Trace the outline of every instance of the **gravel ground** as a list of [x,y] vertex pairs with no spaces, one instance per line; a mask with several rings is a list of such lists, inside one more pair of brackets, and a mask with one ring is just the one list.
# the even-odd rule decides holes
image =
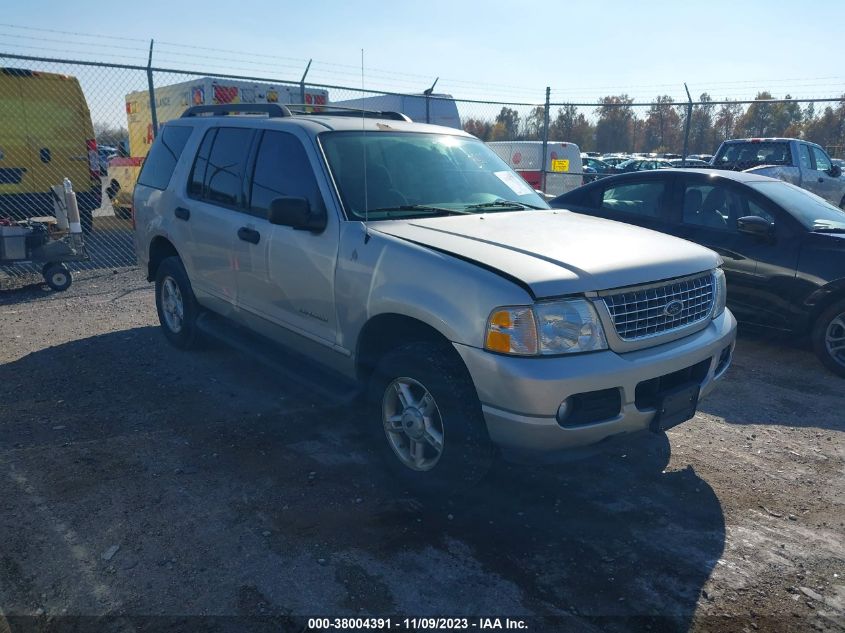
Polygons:
[[422,501],[393,486],[373,455],[359,410],[326,405],[305,391],[280,382],[265,368],[221,346],[186,354],[169,347],[157,328],[152,290],[136,270],[82,271],[70,290],[59,295],[35,285],[0,293],[0,610],[0,629],[49,631],[91,624],[90,630],[302,630],[307,617],[393,616],[394,623],[406,617],[443,616],[475,616],[523,618],[530,631],[845,631],[844,381],[826,373],[810,353],[743,334],[726,381],[705,401],[695,419],[669,432],[668,443],[655,436],[587,460],[544,466],[499,463],[490,478],[464,498]]

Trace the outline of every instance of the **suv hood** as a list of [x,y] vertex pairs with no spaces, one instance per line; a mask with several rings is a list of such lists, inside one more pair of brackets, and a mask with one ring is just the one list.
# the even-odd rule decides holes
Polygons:
[[537,298],[550,297],[636,285],[702,272],[716,267],[722,262],[715,253],[703,247],[681,239],[635,226],[554,209],[403,220],[370,222],[371,229],[454,255],[506,274],[528,286]]

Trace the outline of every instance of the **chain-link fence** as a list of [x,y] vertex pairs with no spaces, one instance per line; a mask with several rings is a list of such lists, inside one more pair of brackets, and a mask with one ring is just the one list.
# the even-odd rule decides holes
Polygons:
[[[278,103],[311,110],[331,106],[402,112],[414,120],[463,129],[486,141],[533,186],[553,195],[603,175],[604,167],[580,152],[604,155],[611,164],[633,156],[657,168],[678,157],[711,155],[723,139],[739,136],[802,136],[825,146],[833,157],[845,154],[845,99],[774,99],[766,92],[756,101],[714,101],[706,94],[681,104],[663,96],[650,103],[636,103],[625,95],[603,97],[595,103],[558,103],[552,90],[538,91],[537,103],[470,100],[429,90],[421,93],[378,92],[343,86],[287,81],[270,78],[50,58],[0,53],[0,223],[10,224],[54,215],[55,190],[68,178],[77,196],[90,261],[73,263],[71,269],[110,269],[135,265],[131,211],[132,191],[143,161],[159,127],[193,105],[236,103]],[[0,265],[0,280],[38,274],[41,269],[23,264]]]

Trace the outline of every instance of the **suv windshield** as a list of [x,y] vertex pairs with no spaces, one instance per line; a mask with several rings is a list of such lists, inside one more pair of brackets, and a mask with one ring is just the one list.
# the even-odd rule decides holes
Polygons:
[[789,143],[784,141],[768,142],[746,141],[748,142],[735,142],[723,144],[712,163],[716,166],[740,169],[745,169],[762,165],[793,165]]
[[527,208],[549,208],[542,198],[486,145],[475,138],[439,134],[374,131],[343,131],[322,133],[319,138],[348,216],[357,219],[364,219],[366,211],[370,220],[515,210]]
[[804,225],[808,230],[820,232],[830,231],[837,232],[845,229],[845,211],[833,206],[820,197],[806,190],[791,184],[779,181],[769,182],[748,182],[750,186],[780,205]]

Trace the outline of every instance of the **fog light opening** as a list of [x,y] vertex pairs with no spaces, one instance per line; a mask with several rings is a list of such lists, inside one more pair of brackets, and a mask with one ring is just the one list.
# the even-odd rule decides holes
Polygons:
[[719,357],[714,375],[717,378],[724,374],[730,365],[732,358],[732,349],[730,345],[729,347],[724,348]]
[[557,411],[556,416],[558,423],[563,424],[571,412],[572,408],[571,403],[571,398],[567,398],[560,404]]

